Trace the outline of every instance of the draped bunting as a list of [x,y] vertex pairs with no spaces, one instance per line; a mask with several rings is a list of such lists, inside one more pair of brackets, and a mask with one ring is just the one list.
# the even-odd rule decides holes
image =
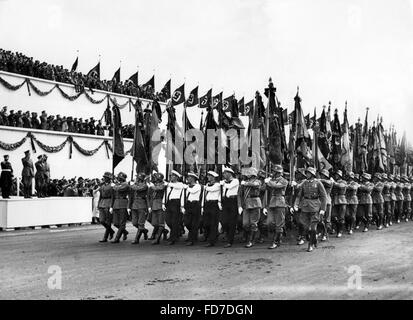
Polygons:
[[[39,140],[29,131],[26,136],[19,141],[15,143],[11,143],[11,144],[0,141],[0,149],[8,151],[13,151],[17,149],[25,143],[28,138],[31,139],[31,144],[32,150],[36,151],[34,142],[44,151],[48,153],[56,153],[61,151],[66,145],[68,143],[70,144],[69,153],[69,157],[71,160],[72,150],[72,144],[83,156],[92,156],[98,152],[104,144],[106,147],[107,155],[110,159],[109,153],[109,149],[112,153],[112,147],[106,139],[98,146],[94,149],[90,150],[87,150],[83,148],[76,142],[72,136],[68,136],[62,143],[56,146],[50,146],[43,143]],[[130,149],[129,151],[126,153],[130,153]]]
[[26,82],[26,80],[25,80],[19,85],[12,85],[5,80],[1,77],[0,78],[0,83],[5,87],[10,90],[15,91],[21,88]]
[[36,94],[40,96],[46,96],[50,94],[55,89],[57,85],[54,85],[50,90],[46,91],[42,91],[38,88],[29,80],[27,82]]

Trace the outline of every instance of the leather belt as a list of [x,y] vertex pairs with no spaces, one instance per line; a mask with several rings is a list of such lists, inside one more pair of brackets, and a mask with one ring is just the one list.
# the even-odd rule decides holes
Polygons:
[[13,170],[9,169],[2,169],[2,172],[10,172]]
[[319,197],[304,197],[305,199],[312,200],[319,199]]

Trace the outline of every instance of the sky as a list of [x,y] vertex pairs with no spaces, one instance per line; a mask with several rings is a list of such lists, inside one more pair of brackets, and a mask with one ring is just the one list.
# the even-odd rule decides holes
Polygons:
[[172,77],[172,90],[185,83],[186,93],[199,84],[200,96],[212,87],[215,95],[223,90],[225,97],[235,93],[237,98],[245,97],[246,102],[253,99],[255,91],[263,92],[272,76],[280,102],[291,111],[298,85],[305,114],[322,111],[322,107],[332,101],[332,108],[337,108],[342,121],[345,101],[348,101],[350,125],[359,118],[363,121],[368,106],[371,122],[381,115],[386,129],[393,123],[400,137],[405,130],[409,140],[413,142],[413,0],[218,0],[201,1],[197,0],[106,1],[54,0],[25,1],[19,0],[0,0],[0,47],[22,52],[37,59],[70,67],[79,53],[79,69],[85,73],[101,59],[101,78],[109,80],[120,65],[122,81],[139,69],[141,83],[145,82],[155,73],[157,91]]

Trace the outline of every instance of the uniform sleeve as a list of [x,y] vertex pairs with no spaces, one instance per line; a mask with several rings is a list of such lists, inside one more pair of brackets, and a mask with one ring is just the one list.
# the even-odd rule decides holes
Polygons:
[[320,202],[321,202],[320,206],[320,210],[321,210],[325,211],[326,209],[327,196],[326,191],[322,183],[319,180],[318,185],[318,189],[320,197]]
[[133,204],[134,198],[134,188],[131,187],[129,191],[128,198],[128,208],[131,209]]
[[294,204],[294,207],[298,207],[302,197],[303,187],[302,182],[301,184],[297,186],[297,193]]
[[237,179],[233,179],[230,183],[226,184],[225,183],[225,187],[227,190],[231,190],[237,187],[239,187],[239,180]]

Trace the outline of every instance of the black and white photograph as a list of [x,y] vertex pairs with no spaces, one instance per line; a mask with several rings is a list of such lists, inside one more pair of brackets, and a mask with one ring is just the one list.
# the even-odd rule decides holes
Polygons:
[[0,300],[152,301],[149,318],[176,316],[183,318],[220,318],[230,315],[245,319],[259,314],[254,301],[295,300],[412,300],[413,288],[413,0],[135,0],[40,0],[0,0]]

